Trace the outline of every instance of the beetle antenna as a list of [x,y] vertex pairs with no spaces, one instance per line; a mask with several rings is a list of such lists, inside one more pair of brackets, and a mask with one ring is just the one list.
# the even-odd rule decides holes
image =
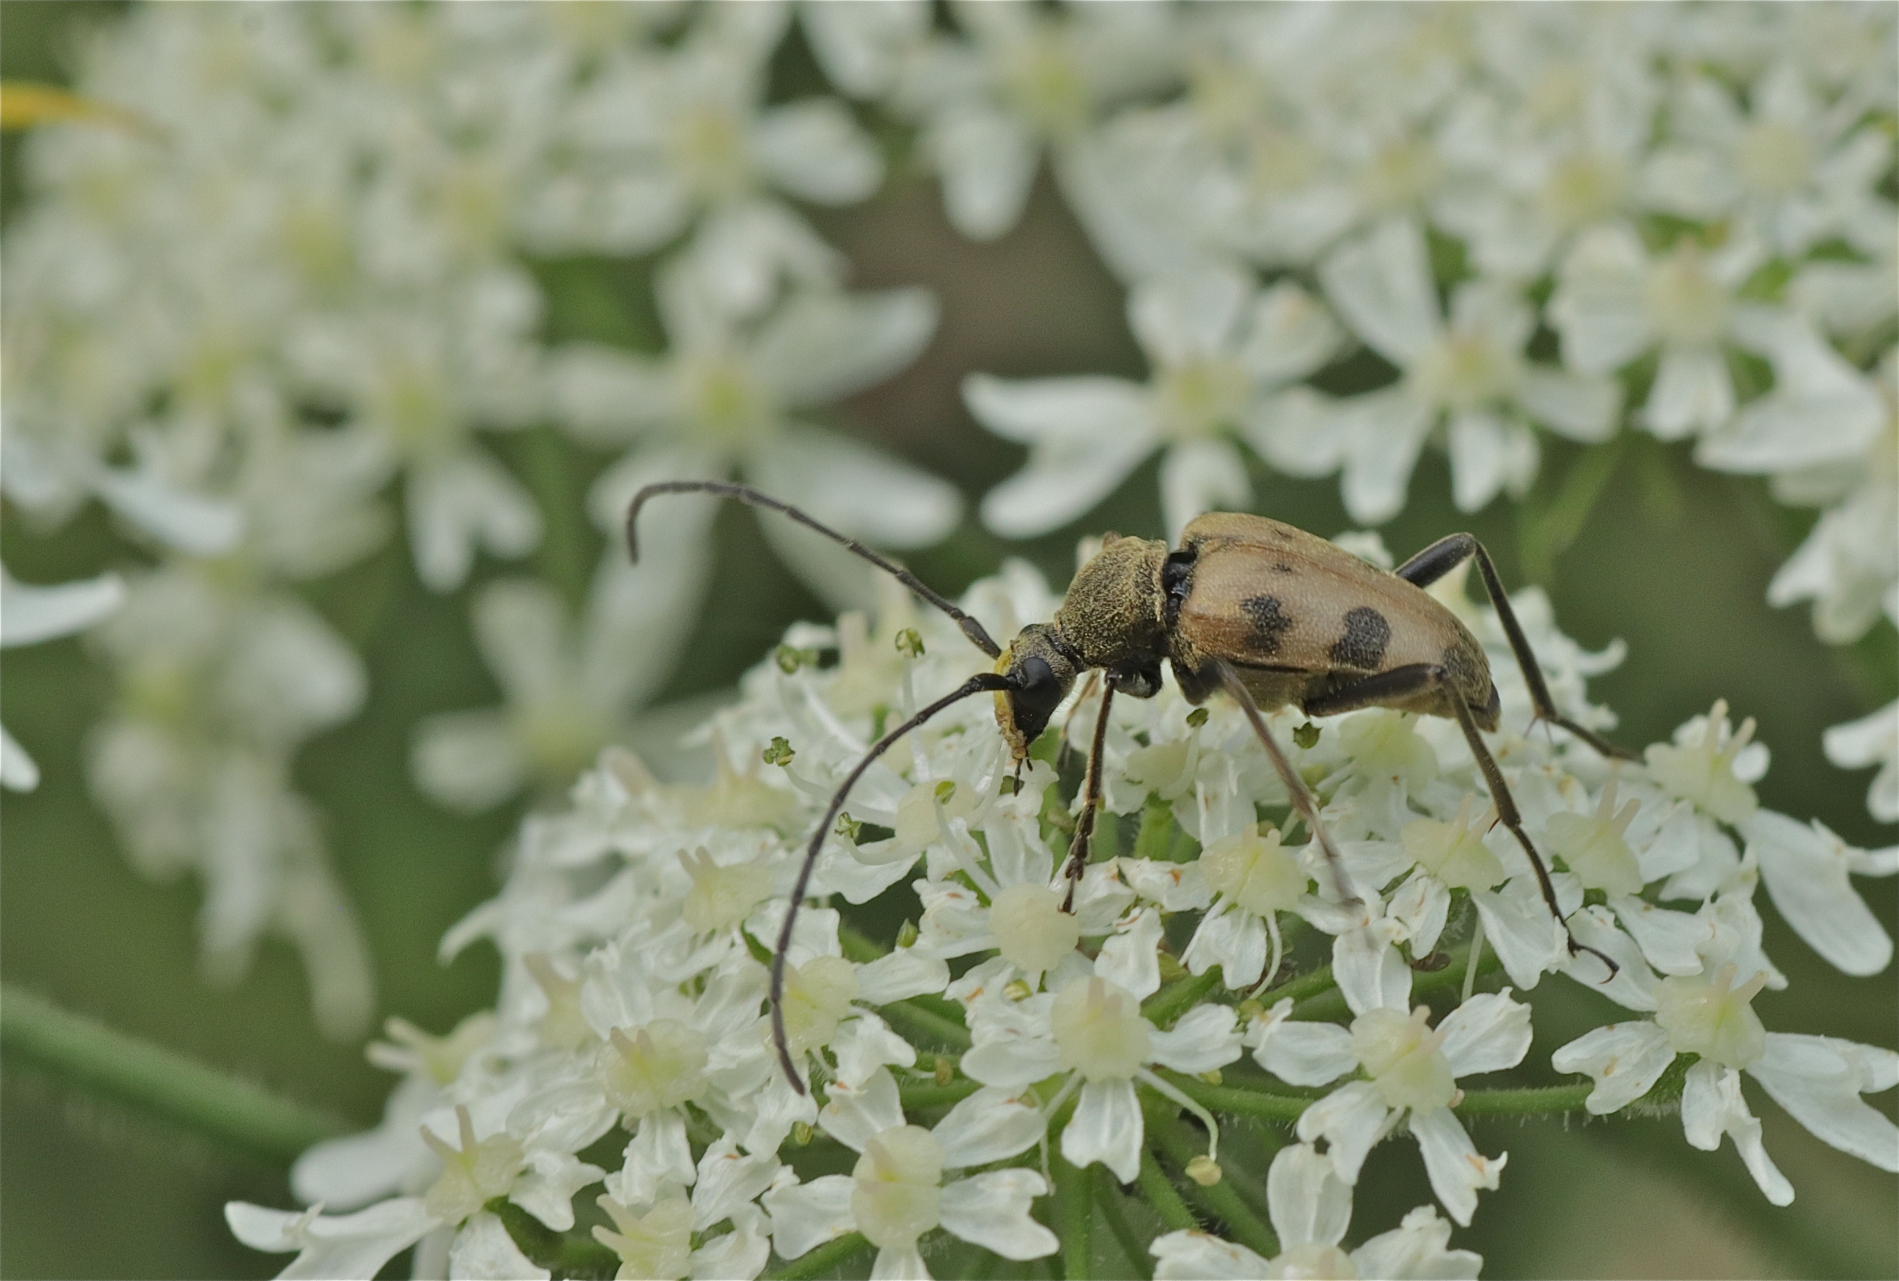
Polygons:
[[641,508],[651,497],[669,493],[708,493],[752,506],[777,512],[837,543],[890,574],[920,598],[944,612],[956,622],[968,639],[991,658],[999,658],[1001,649],[980,622],[921,581],[914,574],[860,542],[825,525],[803,511],[746,485],[720,481],[670,481],[649,484],[638,491],[630,504],[626,520],[626,539],[630,560],[637,564],[639,558],[636,525]]
[[1292,806],[1305,821],[1313,837],[1319,843],[1329,868],[1340,903],[1348,906],[1363,905],[1346,875],[1343,861],[1320,819],[1316,801],[1305,781],[1295,770],[1271,734],[1256,702],[1231,663],[1215,659],[1212,664],[1217,670],[1224,689],[1241,707],[1289,793]]
[[1014,688],[1009,678],[997,673],[978,673],[950,694],[937,700],[880,738],[846,776],[809,841],[803,862],[790,897],[790,905],[778,937],[771,970],[770,994],[773,1038],[782,1069],[798,1095],[807,1093],[790,1051],[783,1011],[785,971],[794,925],[811,880],[818,855],[851,790],[867,768],[902,737],[954,703],[978,693],[999,691]]

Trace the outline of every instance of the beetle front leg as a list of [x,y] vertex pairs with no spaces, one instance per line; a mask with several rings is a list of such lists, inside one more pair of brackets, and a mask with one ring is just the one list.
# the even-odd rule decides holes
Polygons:
[[1606,758],[1635,761],[1641,758],[1629,750],[1614,745],[1596,733],[1559,714],[1535,656],[1508,599],[1496,569],[1485,547],[1470,533],[1459,533],[1445,536],[1405,562],[1393,572],[1421,589],[1437,581],[1464,561],[1474,557],[1489,600],[1496,611],[1533,702],[1537,718],[1559,726],[1584,741]]
[[1105,741],[1111,703],[1116,687],[1115,681],[1111,678],[1103,681],[1101,706],[1098,714],[1084,776],[1081,810],[1077,817],[1076,831],[1065,866],[1067,888],[1062,911],[1072,912],[1076,891],[1090,858],[1092,838],[1102,798],[1101,776]]
[[[1499,818],[1528,856],[1546,905],[1564,929],[1570,954],[1588,952],[1604,962],[1612,978],[1620,967],[1604,953],[1577,940],[1560,909],[1548,867],[1525,830],[1514,799],[1467,706],[1453,693],[1446,699],[1489,788]],[[1422,693],[1449,688],[1446,668],[1435,664],[1414,664],[1375,674],[1324,695],[1307,700],[1303,708],[1309,716],[1325,716],[1385,704]]]

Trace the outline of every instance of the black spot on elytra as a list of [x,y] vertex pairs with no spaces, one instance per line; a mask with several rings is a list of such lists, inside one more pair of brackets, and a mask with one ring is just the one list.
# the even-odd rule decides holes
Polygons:
[[1274,570],[1281,573],[1290,574],[1294,573],[1294,567],[1290,564],[1283,562],[1279,562],[1274,565]]
[[1239,606],[1251,623],[1250,647],[1257,652],[1270,655],[1278,652],[1281,634],[1292,625],[1293,620],[1283,612],[1279,599],[1270,595],[1258,595],[1243,600]]
[[1380,670],[1391,635],[1391,625],[1377,609],[1365,605],[1348,611],[1345,617],[1345,634],[1329,649],[1329,656],[1337,665],[1372,672]]

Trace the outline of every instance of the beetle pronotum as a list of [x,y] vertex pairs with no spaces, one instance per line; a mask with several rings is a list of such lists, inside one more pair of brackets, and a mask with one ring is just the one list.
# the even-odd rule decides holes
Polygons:
[[778,512],[866,558],[948,615],[995,664],[883,735],[845,777],[809,842],[774,953],[770,991],[775,1045],[784,1071],[799,1093],[805,1092],[790,1053],[782,1012],[785,964],[794,923],[823,844],[851,789],[874,761],[906,734],[960,699],[992,691],[1002,732],[1019,764],[1082,672],[1104,671],[1102,698],[1084,777],[1082,803],[1066,867],[1069,907],[1088,858],[1101,792],[1102,745],[1113,695],[1151,698],[1161,689],[1161,663],[1170,663],[1183,694],[1196,705],[1218,688],[1238,702],[1327,862],[1340,901],[1357,902],[1308,787],[1268,731],[1261,711],[1292,705],[1315,717],[1376,706],[1455,719],[1485,778],[1499,817],[1528,855],[1547,907],[1566,931],[1571,953],[1589,951],[1615,971],[1614,963],[1567,932],[1546,863],[1530,839],[1504,778],[1479,731],[1497,729],[1500,703],[1483,648],[1452,612],[1422,589],[1473,557],[1528,688],[1538,719],[1562,727],[1607,757],[1635,758],[1559,713],[1486,549],[1469,533],[1449,534],[1389,573],[1296,527],[1255,515],[1211,512],[1188,523],[1178,550],[1156,540],[1108,536],[1099,552],[1077,571],[1052,622],[1025,626],[1004,650],[979,622],[900,566],[798,509],[744,485],[711,480],[649,484],[635,495],[626,518],[629,554],[638,560],[636,525],[642,505],[658,494],[704,492]]

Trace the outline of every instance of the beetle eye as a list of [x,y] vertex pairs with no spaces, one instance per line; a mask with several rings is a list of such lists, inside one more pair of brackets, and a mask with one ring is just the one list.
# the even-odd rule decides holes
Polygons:
[[1020,684],[1010,695],[1011,713],[1024,744],[1031,744],[1041,734],[1066,692],[1064,685],[1046,660],[1033,656],[1021,662],[1015,674]]

